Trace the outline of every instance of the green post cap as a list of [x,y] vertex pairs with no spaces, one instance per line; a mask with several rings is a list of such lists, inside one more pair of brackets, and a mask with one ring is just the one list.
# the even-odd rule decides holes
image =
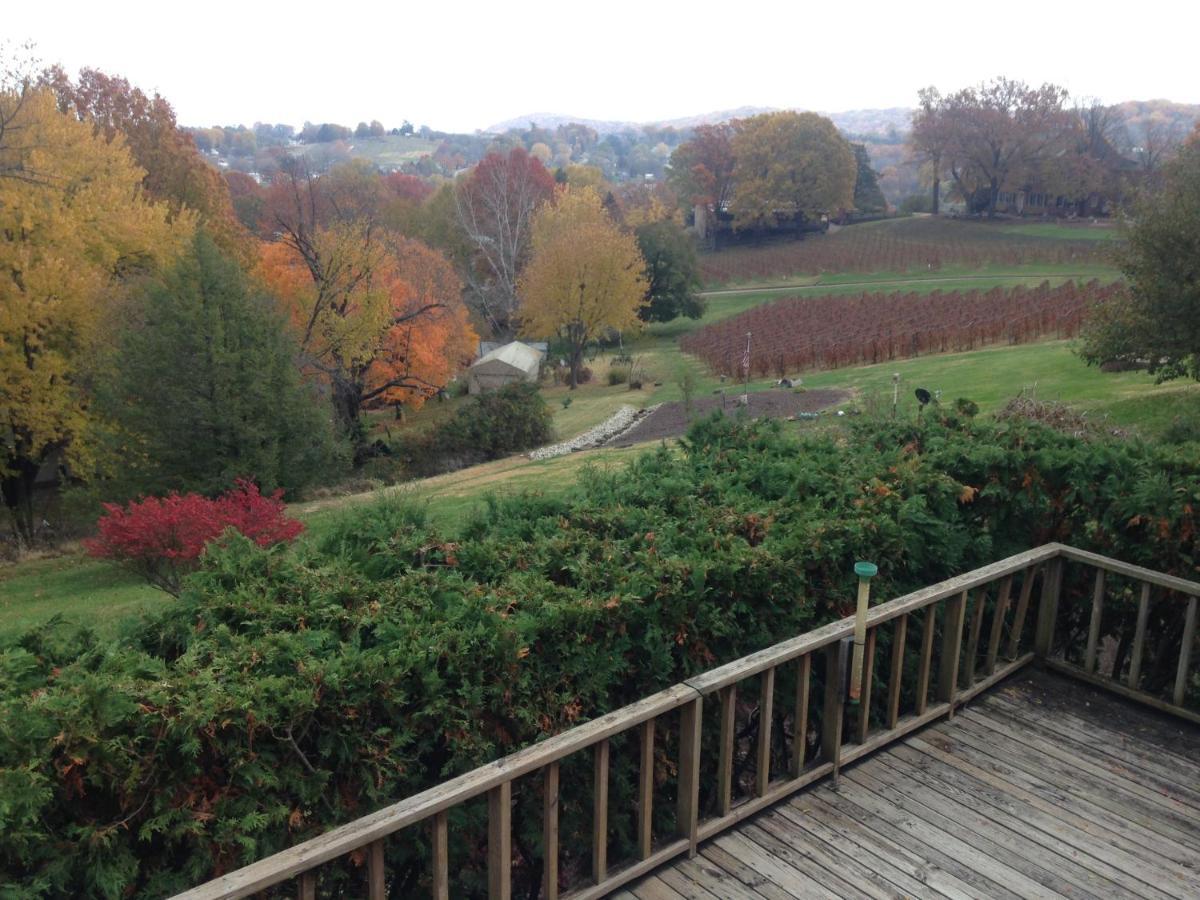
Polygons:
[[864,578],[868,579],[874,577],[878,571],[877,565],[869,562],[861,561],[854,564],[854,573],[860,578]]

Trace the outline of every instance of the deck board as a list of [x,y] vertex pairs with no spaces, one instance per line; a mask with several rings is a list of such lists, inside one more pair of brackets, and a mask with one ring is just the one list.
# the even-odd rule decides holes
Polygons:
[[940,721],[843,769],[839,785],[821,782],[702,844],[696,858],[670,863],[620,896],[644,898],[712,898],[786,900],[815,897],[918,898],[1066,897],[1093,900],[1119,896],[1158,900],[1200,896],[1200,727],[1166,717],[1054,674],[1022,673],[975,699],[950,721]]

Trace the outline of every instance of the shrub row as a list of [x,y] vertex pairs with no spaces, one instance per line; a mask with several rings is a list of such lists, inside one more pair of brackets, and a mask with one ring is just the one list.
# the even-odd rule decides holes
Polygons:
[[[847,613],[854,597],[850,564],[863,557],[881,565],[875,594],[883,599],[1048,540],[1062,540],[1192,578],[1196,574],[1194,505],[1200,498],[1200,463],[1136,443],[1084,442],[1024,423],[856,424],[847,435],[793,438],[769,422],[746,424],[720,418],[697,424],[679,449],[645,453],[619,473],[588,472],[565,499],[531,495],[490,503],[457,535],[440,534],[411,509],[388,504],[357,511],[314,546],[271,550],[231,537],[211,549],[176,605],[108,644],[58,623],[34,630],[0,655],[0,896],[160,897],[273,852],[700,671]],[[474,803],[451,817],[457,896],[478,895],[483,854],[483,805]],[[514,819],[515,871],[522,894],[540,878],[536,787],[520,784]],[[417,828],[387,842],[392,894],[406,897],[423,889],[428,867],[425,832]],[[585,758],[564,767],[561,825],[566,845],[586,846],[590,825]],[[613,747],[612,808],[625,810],[636,755]],[[362,869],[353,860],[324,874],[321,891],[361,894]],[[632,840],[630,821],[613,819],[614,859]],[[671,790],[670,735],[664,738],[658,781]],[[587,862],[567,855],[562,868],[568,876]]]

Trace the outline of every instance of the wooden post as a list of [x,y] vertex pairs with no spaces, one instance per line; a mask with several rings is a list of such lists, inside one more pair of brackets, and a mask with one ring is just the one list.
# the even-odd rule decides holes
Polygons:
[[368,848],[368,894],[369,900],[386,900],[387,893],[386,889],[384,859],[384,844],[382,838],[371,843]]
[[[1006,655],[1010,659],[1015,659],[1019,651],[1019,647],[1036,573],[1033,566],[1025,570],[1018,602],[1014,616],[1014,619]],[[1044,580],[1048,575],[1044,567],[1041,572]]]
[[1092,607],[1084,664],[1085,671],[1090,674],[1094,673],[1096,666],[1096,661],[1101,624],[1105,584],[1105,570],[1097,568],[1095,576]]
[[1137,691],[1140,678],[1140,672],[1143,655],[1146,629],[1148,620],[1151,586],[1149,582],[1143,582],[1140,597],[1129,674],[1128,686]]
[[1047,564],[1043,577],[1037,620],[1034,651],[1037,658],[1043,660],[1049,657],[1052,651],[1063,572],[1063,559],[1057,558]]
[[720,691],[720,737],[718,767],[718,808],[720,816],[728,815],[732,805],[732,777],[735,731],[736,685],[730,685]]
[[311,870],[301,874],[298,894],[299,900],[316,900],[316,890],[317,884],[315,871]]
[[1195,641],[1197,626],[1197,608],[1198,600],[1197,596],[1191,596],[1188,602],[1182,638],[1180,655],[1173,695],[1173,701],[1176,706],[1182,706],[1185,698],[1192,647]]
[[444,810],[434,815],[432,842],[432,894],[433,900],[449,900],[449,866],[448,843],[448,812]]
[[927,707],[932,660],[932,650],[935,632],[935,619],[937,603],[930,603],[926,608],[926,613],[923,625],[921,653],[917,687],[915,711],[917,715],[923,715]]
[[985,665],[985,676],[990,676],[995,672],[1003,628],[1009,605],[1013,576],[1009,575],[1003,579],[999,592],[990,630]]
[[959,667],[968,593],[965,591],[954,597],[946,599],[946,616],[944,624],[939,673],[939,685],[937,695],[939,701],[950,703],[948,717],[952,717],[957,690]]
[[844,692],[842,660],[844,656],[844,648],[842,642],[830,644],[826,651],[826,671],[822,729],[822,750],[825,760],[833,764],[833,775],[836,782],[840,774],[840,758]]
[[594,747],[593,847],[592,863],[593,880],[598,884],[604,881],[607,875],[607,849],[608,785],[610,744],[608,738],[598,742]]
[[689,857],[695,856],[697,847],[698,810],[699,800],[700,748],[703,698],[699,696],[681,708],[679,777],[677,807],[677,828],[680,836],[689,841]]
[[488,892],[489,900],[511,900],[511,820],[512,782],[506,781],[488,791]]
[[903,667],[907,630],[908,614],[904,614],[897,619],[893,637],[892,657],[889,681],[889,692],[887,721],[889,729],[894,729],[898,722],[903,673]]
[[867,631],[865,645],[863,650],[862,673],[862,685],[858,709],[857,730],[857,738],[859,743],[865,743],[869,730],[871,695],[871,690],[873,679],[873,666],[876,648],[877,628],[872,628]]
[[756,793],[760,798],[766,794],[770,778],[770,760],[773,714],[773,700],[775,677],[775,670],[772,666],[762,673],[760,684],[759,720],[756,764]]
[[807,653],[798,660],[797,683],[794,718],[794,737],[790,769],[790,773],[793,778],[799,777],[804,765],[807,741],[811,662],[811,655]]
[[651,856],[653,839],[653,817],[654,759],[655,719],[649,719],[641,726],[639,786],[638,829],[638,843],[641,860]]
[[971,617],[971,623],[968,635],[965,674],[966,687],[970,687],[975,681],[976,664],[979,644],[981,636],[984,610],[986,605],[986,592],[981,588],[976,594]]
[[557,760],[548,764],[543,770],[543,889],[548,900],[555,900],[558,896],[559,866],[559,841],[560,765]]

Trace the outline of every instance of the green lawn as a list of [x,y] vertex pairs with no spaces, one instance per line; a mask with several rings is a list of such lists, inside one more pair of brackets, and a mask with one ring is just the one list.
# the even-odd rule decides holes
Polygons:
[[1152,377],[1140,372],[1104,373],[1083,363],[1072,351],[1072,342],[1056,341],[1026,345],[995,347],[964,353],[946,354],[805,375],[804,387],[847,387],[859,392],[860,405],[890,407],[893,373],[899,373],[901,402],[912,412],[915,408],[914,390],[920,386],[932,391],[941,390],[944,403],[963,397],[978,402],[983,413],[993,412],[1022,390],[1030,390],[1038,399],[1065,402],[1099,420],[1109,419],[1116,426],[1135,429],[1152,438],[1178,416],[1200,416],[1200,384],[1179,381],[1156,386]]
[[1112,240],[1120,237],[1120,231],[1115,225],[1108,223],[1093,225],[1085,223],[1073,224],[1063,224],[1055,222],[1045,223],[1031,222],[1008,225],[1007,230],[1021,235],[1066,240]]

